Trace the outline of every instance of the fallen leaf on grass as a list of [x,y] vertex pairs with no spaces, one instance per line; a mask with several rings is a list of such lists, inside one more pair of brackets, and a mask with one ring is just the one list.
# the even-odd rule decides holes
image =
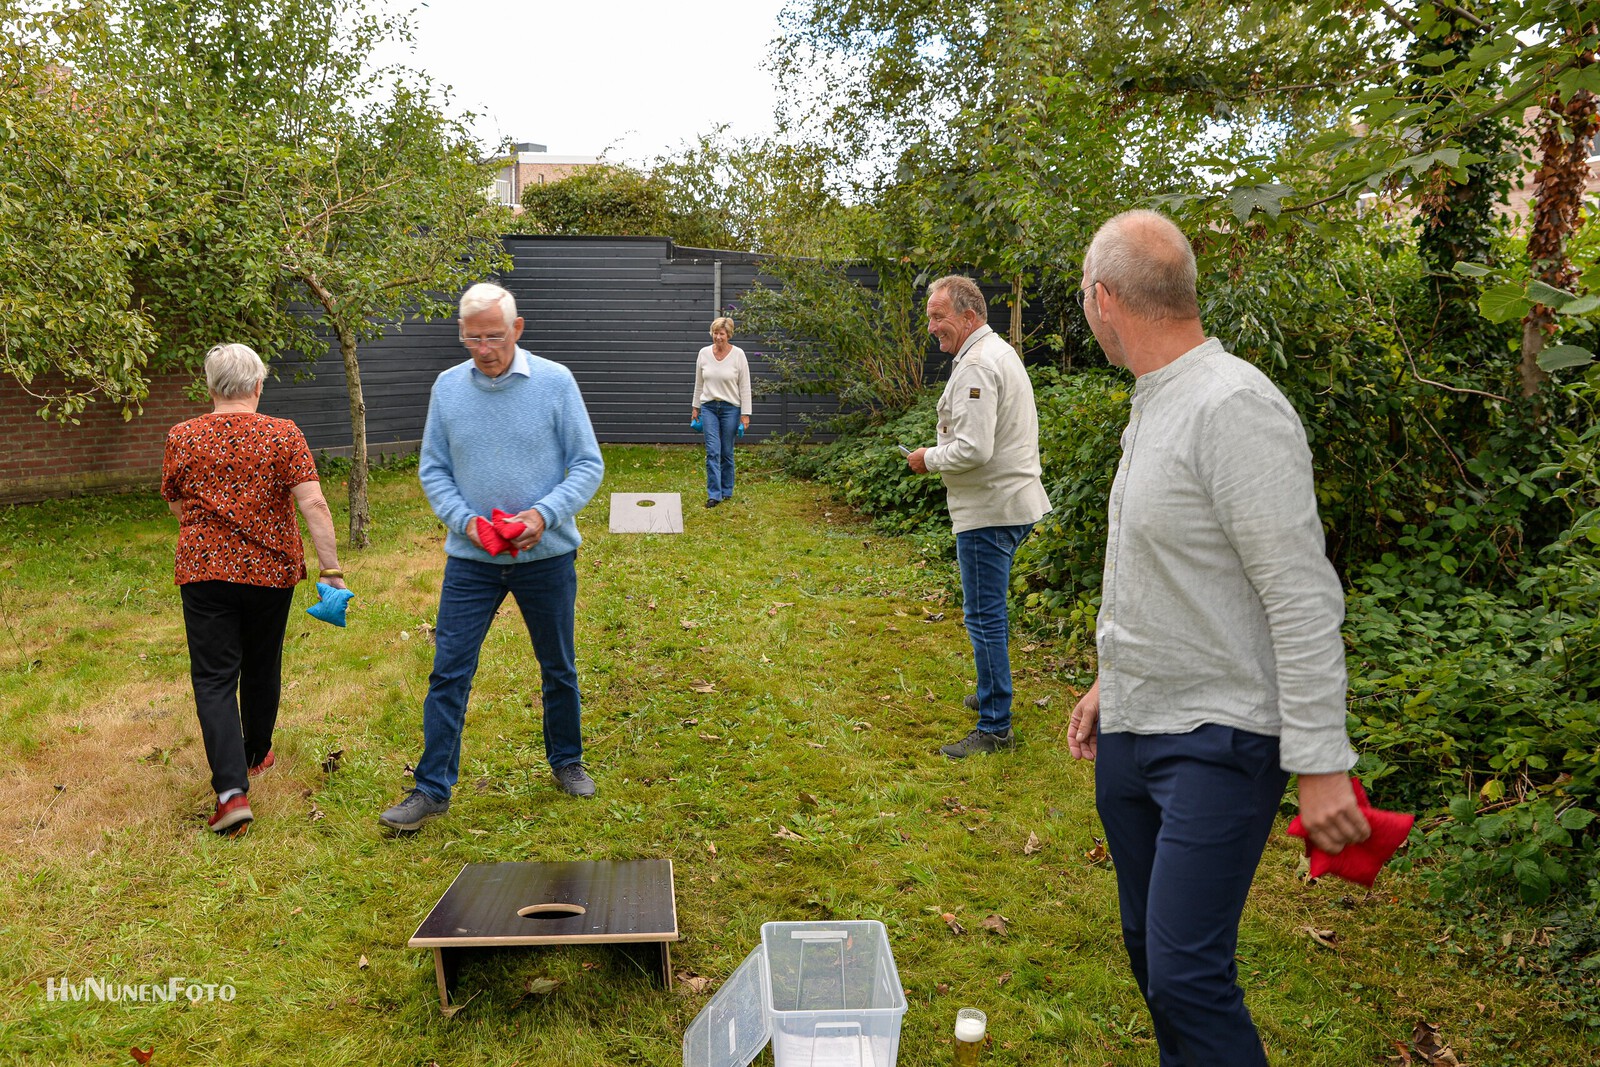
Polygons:
[[1396,1050],[1398,1054],[1398,1061],[1403,1067],[1407,1067],[1414,1062],[1408,1045],[1404,1042],[1391,1039],[1390,1043]]
[[997,985],[1002,986],[1006,984],[1012,979],[1013,975],[1011,971],[1006,971],[998,975],[996,979]]
[[321,761],[321,767],[324,773],[331,775],[339,770],[344,756],[344,750],[340,749],[330,753]]
[[527,994],[536,995],[543,995],[551,993],[562,983],[558,980],[546,977],[528,979],[525,984],[525,990]]
[[478,993],[474,993],[460,1004],[452,1004],[441,1007],[441,1014],[446,1018],[452,1018],[466,1008],[476,996]]
[[691,727],[699,724],[699,720],[696,718],[686,718],[681,720],[681,725],[685,727]]
[[899,830],[898,833],[900,840],[904,843],[910,843],[912,839],[910,835],[903,830]]
[[708,733],[702,733],[698,735],[700,739],[709,743],[716,742],[721,740],[720,736]]
[[320,821],[325,818],[325,814],[320,808],[313,804],[308,816],[309,820],[313,822]]
[[805,744],[809,747],[816,749],[825,749],[827,745],[820,743],[809,741]]
[[297,915],[303,912],[303,907],[296,907],[291,911],[290,915]]
[[426,623],[421,623],[418,628],[418,634],[431,645],[435,643],[435,630],[433,626]]
[[871,729],[871,725],[868,723],[863,721],[853,724],[852,729],[855,732],[863,732]]
[[786,840],[805,841],[806,838],[784,826],[780,826],[771,836],[775,838]]
[[691,620],[681,618],[680,623],[681,628],[688,630],[696,629],[698,624]]
[[819,802],[815,796],[807,792],[802,791],[797,794],[797,798],[800,803],[813,807],[818,806]]
[[945,912],[940,917],[953,934],[962,935],[966,932],[964,928],[953,913]]
[[707,851],[710,856],[714,858],[717,856],[717,849],[714,842],[707,842]]
[[153,1044],[149,1049],[141,1049],[135,1046],[129,1049],[130,1054],[136,1062],[142,1065],[150,1063],[154,1050]]
[[1040,646],[1036,643],[1030,643],[1023,645],[1020,651],[1024,653],[1030,653],[1037,650]]
[[1042,851],[1042,844],[1036,833],[1030,831],[1028,838],[1024,845],[1023,851],[1025,855],[1032,855]]
[[1109,852],[1103,840],[1098,838],[1093,838],[1094,843],[1092,848],[1084,852],[1084,858],[1091,864],[1106,862],[1109,858]]
[[1420,1062],[1431,1067],[1459,1067],[1459,1061],[1447,1043],[1441,1039],[1440,1029],[1437,1025],[1425,1022],[1418,1022],[1414,1028],[1412,1039],[1413,1048],[1420,1058]]
[[474,836],[488,836],[489,831],[477,828],[471,828],[467,831]]
[[935,991],[937,995],[948,995],[950,988],[948,983],[941,982],[937,983]]
[[999,913],[991,913],[980,923],[981,927],[1001,935],[1007,935],[1009,920]]
[[1051,699],[1048,695],[1037,699],[1033,701],[1035,706],[1041,708],[1045,708],[1049,706]]
[[676,978],[679,984],[680,993],[699,995],[705,993],[711,982],[710,978],[696,975],[686,972],[678,972]]
[[705,694],[712,694],[716,692],[716,687],[714,683],[706,682],[692,683],[690,687],[693,691]]
[[926,617],[920,620],[925,623],[937,623],[945,620],[945,615],[942,611],[937,613],[929,612],[925,609]]
[[1335,930],[1329,929],[1322,929],[1306,926],[1298,928],[1298,932],[1304,933],[1319,945],[1331,949],[1336,947],[1334,943],[1338,936]]

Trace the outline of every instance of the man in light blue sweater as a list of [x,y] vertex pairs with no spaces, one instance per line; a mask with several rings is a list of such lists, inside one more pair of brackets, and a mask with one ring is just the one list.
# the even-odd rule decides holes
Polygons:
[[[412,831],[446,812],[458,772],[464,716],[483,641],[507,593],[514,597],[527,627],[542,676],[543,730],[547,757],[560,787],[571,796],[592,797],[596,787],[582,765],[581,710],[574,649],[577,550],[581,540],[574,518],[600,487],[604,465],[577,383],[564,366],[538,357],[517,346],[524,325],[511,294],[497,285],[481,284],[469,288],[460,300],[460,336],[473,358],[440,374],[431,392],[418,473],[431,507],[447,529],[446,564],[435,630],[435,659],[423,712],[424,752],[415,769],[415,788],[379,818],[391,830]],[[479,537],[477,519],[488,519],[497,508],[525,527],[510,543],[517,553],[490,554]]]
[[1116,870],[1124,941],[1136,979],[1151,1012],[1163,1067],[1265,1067],[1267,1060],[1237,983],[1235,953],[1241,912],[1288,778],[1297,773],[1300,815],[1314,843],[1332,854],[1369,836],[1346,773],[1356,760],[1346,735],[1342,588],[1326,557],[1305,433],[1293,408],[1265,375],[1206,337],[1199,318],[1194,255],[1178,227],[1156,213],[1138,210],[1114,217],[1097,232],[1085,260],[1081,298],[1088,323],[1110,362],[1133,372],[1137,381],[1111,496],[1101,608],[1097,620],[1098,678],[1072,712],[1068,745],[1074,757],[1095,760],[1096,800]]

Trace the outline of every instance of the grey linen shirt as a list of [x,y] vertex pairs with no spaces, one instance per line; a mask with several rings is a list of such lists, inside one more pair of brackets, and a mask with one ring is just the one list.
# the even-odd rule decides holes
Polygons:
[[1037,522],[1051,507],[1041,480],[1038,417],[1030,379],[1016,351],[986,324],[972,332],[956,355],[949,380],[938,402],[937,444],[923,453],[927,469],[940,474],[947,491],[947,505],[954,533],[986,527],[1023,525]]
[[1102,732],[1181,734],[1210,723],[1280,738],[1280,763],[1288,773],[1346,772],[1356,761],[1345,728],[1346,671],[1340,630],[1344,615],[1343,591],[1325,553],[1304,429],[1292,407],[1266,376],[1210,339],[1167,366],[1138,377],[1111,495],[1102,602],[1097,624]]

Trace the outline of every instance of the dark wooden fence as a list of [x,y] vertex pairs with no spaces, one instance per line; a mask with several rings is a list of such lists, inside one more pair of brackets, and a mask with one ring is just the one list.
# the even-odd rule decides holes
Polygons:
[[[514,294],[526,323],[522,343],[529,351],[568,366],[578,382],[600,441],[623,443],[697,443],[702,437],[688,427],[696,354],[709,340],[709,322],[734,307],[742,294],[761,283],[761,257],[746,253],[680,248],[666,238],[510,236],[504,239],[515,267],[498,281]],[[431,384],[441,371],[466,359],[453,318],[437,321],[408,321],[359,350],[371,448],[375,452],[411,450],[420,442]],[[336,349],[313,363],[292,356],[275,361],[276,379],[265,389],[261,411],[296,420],[314,449],[337,455],[350,453],[350,433],[345,373]],[[831,397],[771,394],[755,396],[749,440],[806,430],[812,421],[836,410]],[[735,342],[745,349],[756,382],[772,377],[758,341],[735,335]]]

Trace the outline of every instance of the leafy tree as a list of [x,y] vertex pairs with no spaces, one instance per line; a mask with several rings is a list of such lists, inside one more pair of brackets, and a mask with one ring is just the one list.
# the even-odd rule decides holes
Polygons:
[[511,223],[511,231],[521,233],[561,235],[669,235],[675,227],[664,183],[633,168],[620,165],[604,164],[585,168],[556,181],[525,187],[521,197],[522,212]]
[[361,0],[128,0],[113,14],[86,7],[102,48],[77,57],[97,77],[124,79],[153,130],[170,183],[168,201],[189,201],[197,211],[138,261],[140,298],[163,332],[163,360],[189,366],[210,343],[227,338],[298,347],[312,355],[335,340],[346,371],[354,457],[349,482],[351,543],[358,548],[368,543],[367,447],[359,345],[411,316],[447,313],[449,295],[504,263],[497,240],[504,213],[484,196],[489,176],[462,125],[444,114],[430,82],[412,71],[370,69],[378,44],[409,32],[405,22],[372,14]]

